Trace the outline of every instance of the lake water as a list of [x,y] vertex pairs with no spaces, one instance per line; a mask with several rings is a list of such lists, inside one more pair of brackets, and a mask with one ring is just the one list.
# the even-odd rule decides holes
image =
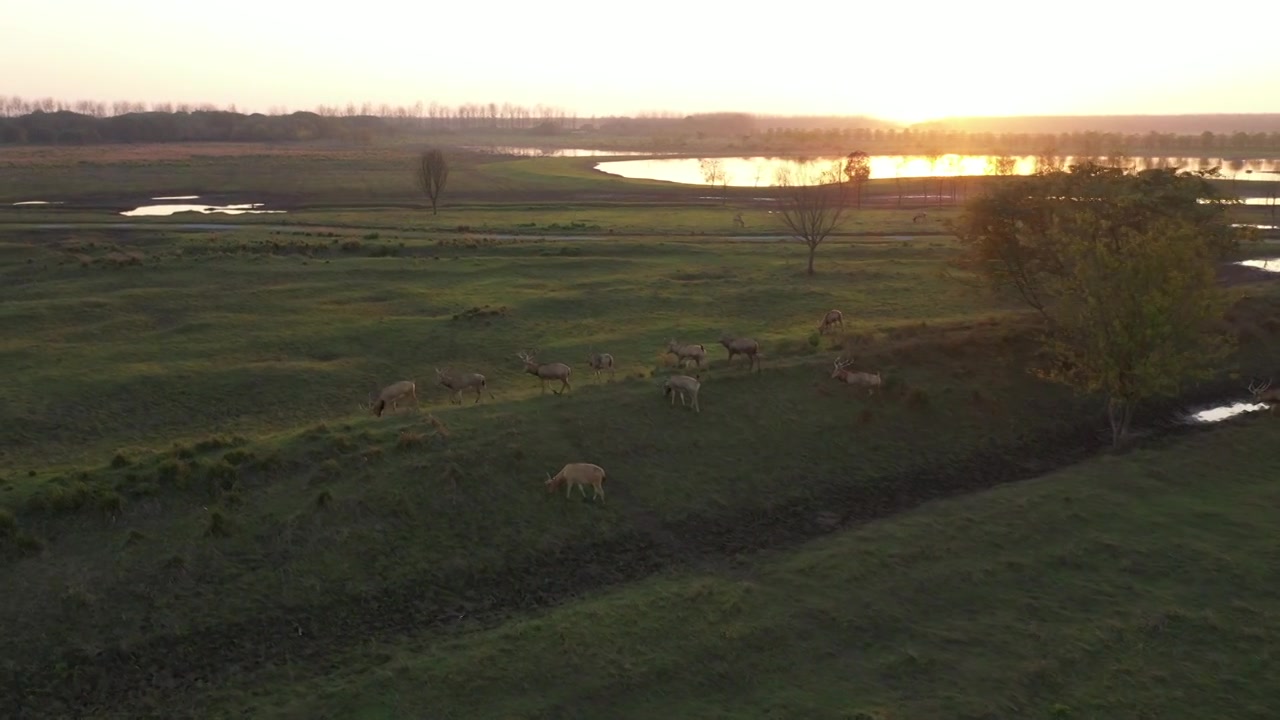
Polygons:
[[124,211],[119,214],[126,216],[167,216],[182,212],[196,212],[204,214],[216,213],[233,214],[272,214],[285,213],[285,210],[261,210],[262,203],[249,203],[218,206],[187,204],[170,204],[142,206],[129,211]]
[[464,149],[479,152],[530,157],[596,157],[619,156],[651,156],[676,154],[667,152],[620,151],[573,148],[542,148],[522,146],[495,145],[487,146],[473,145],[464,147]]
[[[784,168],[794,169],[803,162],[800,158],[755,156],[750,157],[692,158],[659,158],[600,162],[593,167],[600,171],[632,179],[646,179],[696,185],[707,185],[700,164],[705,158],[721,161],[730,187],[766,187],[774,185],[777,171]],[[996,174],[994,163],[996,156],[945,154],[934,157],[921,155],[875,155],[869,157],[871,179],[982,176]],[[1245,181],[1280,181],[1280,161],[1268,159],[1225,161],[1219,158],[1158,158],[1129,158],[1126,162],[1139,170],[1166,167],[1194,170],[1220,166],[1224,178]],[[1037,169],[1037,157],[1029,155],[1013,156],[1012,175],[1029,175]],[[824,168],[844,156],[819,156],[805,158]],[[1064,167],[1078,162],[1075,156],[1065,156],[1060,159]],[[1228,168],[1230,162],[1238,162],[1238,169]]]
[[198,195],[185,195],[183,196],[170,196],[156,197],[150,198],[153,200],[192,200],[200,198]]
[[50,201],[34,200],[32,201],[24,201],[12,203],[13,206],[26,206],[39,205],[62,204],[63,201]]

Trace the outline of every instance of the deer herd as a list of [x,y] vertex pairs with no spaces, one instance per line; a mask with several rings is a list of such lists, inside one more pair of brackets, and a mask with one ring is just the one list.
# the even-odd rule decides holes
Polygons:
[[[594,487],[593,499],[604,499],[605,472],[600,466],[589,463],[567,463],[554,477],[549,474],[545,484],[549,493],[564,485],[568,497],[575,485],[585,498],[585,485]],[[516,356],[523,364],[523,372],[538,377],[543,395],[548,381],[561,383],[559,389],[552,389],[557,396],[572,389],[570,378],[573,368],[562,362],[539,363],[536,348],[518,352]],[[449,391],[451,404],[462,404],[461,393],[469,389],[475,393],[474,404],[479,404],[483,392],[494,398],[484,375],[479,373],[454,373],[451,369],[436,369],[437,383]],[[701,374],[675,374],[668,376],[662,384],[663,395],[674,406],[677,395],[682,407],[688,406],[693,412],[700,414],[699,397]],[[388,410],[395,411],[400,403],[412,399],[417,405],[416,382],[403,380],[384,387],[376,396],[370,394],[368,408],[379,418]],[[882,374],[850,370],[851,360],[840,357],[835,360],[830,378],[846,385],[865,388],[870,395],[883,386]],[[735,356],[741,355],[748,359],[748,371],[760,371],[761,354],[758,342],[751,338],[723,335],[719,341],[728,351],[727,364],[731,365]],[[707,363],[707,350],[704,344],[682,344],[673,339],[667,343],[664,354],[674,356],[677,368],[682,369],[691,363],[700,371]],[[1249,384],[1248,389],[1255,403],[1268,404],[1272,413],[1280,403],[1280,388],[1272,388],[1269,380],[1264,384]],[[586,361],[597,381],[605,370],[614,378],[615,360],[611,353],[592,351]],[[836,327],[843,328],[843,313],[833,308],[824,315],[818,328],[819,334],[833,332]]]

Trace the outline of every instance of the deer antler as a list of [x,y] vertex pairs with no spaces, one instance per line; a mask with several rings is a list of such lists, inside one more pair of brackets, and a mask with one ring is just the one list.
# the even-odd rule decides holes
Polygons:
[[1272,379],[1270,377],[1266,383],[1255,387],[1254,383],[1250,382],[1249,388],[1250,392],[1256,395],[1260,394],[1268,389],[1272,383]]

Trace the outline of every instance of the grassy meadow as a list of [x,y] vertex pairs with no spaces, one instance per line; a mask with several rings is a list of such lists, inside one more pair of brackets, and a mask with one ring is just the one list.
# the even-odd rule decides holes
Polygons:
[[[458,167],[459,186],[481,188],[494,171],[523,187],[505,202],[460,202],[437,215],[397,206],[387,148],[332,159],[334,172],[314,176],[316,157],[284,148],[262,154],[61,148],[0,161],[23,164],[30,188],[62,188],[74,207],[0,212],[0,366],[13,381],[0,388],[0,580],[24,591],[0,596],[0,696],[11,688],[20,717],[206,716],[212,711],[270,717],[520,717],[830,715],[864,712],[868,718],[1050,716],[1056,703],[1089,717],[1137,706],[1165,718],[1157,691],[1180,684],[1180,665],[1141,667],[1133,698],[1086,671],[1089,652],[1131,663],[1136,646],[1095,639],[1109,597],[1124,638],[1147,622],[1201,622],[1182,589],[1117,570],[1116,546],[1140,561],[1215,487],[1197,542],[1179,546],[1189,573],[1222,548],[1215,527],[1262,517],[1229,514],[1230,498],[1266,502],[1265,454],[1233,454],[1275,431],[1263,419],[1081,466],[1059,475],[881,520],[927,501],[1035,476],[1092,454],[1103,444],[1102,405],[1028,374],[1033,347],[1026,313],[947,270],[958,249],[941,231],[953,208],[914,224],[911,210],[864,210],[818,250],[817,277],[804,276],[805,248],[767,236],[781,231],[766,207],[695,203],[703,189],[669,188],[671,200],[631,202],[654,184],[603,178],[559,159],[481,160]],[[122,218],[94,205],[109,186],[146,196],[245,191],[268,166],[300,203],[286,215]],[[1240,300],[1228,319],[1242,344],[1219,378],[1188,390],[1199,401],[1242,395],[1246,376],[1270,373],[1280,337],[1280,291],[1260,272],[1232,290]],[[661,397],[671,339],[708,346],[698,415]],[[544,492],[545,477],[571,461],[598,462],[609,472],[604,503]],[[515,356],[522,348],[573,366],[571,393],[543,393]],[[378,419],[363,407],[371,393],[398,379],[415,379],[420,403]],[[830,380],[832,361],[842,353],[887,378],[884,392],[871,396]],[[452,406],[435,368],[485,373],[493,396]],[[722,333],[756,337],[765,356],[760,374],[725,362]],[[344,177],[371,177],[364,209],[333,201]],[[592,378],[585,361],[594,349],[617,357],[616,377]],[[833,306],[846,313],[843,333],[818,336],[816,323]],[[1193,707],[1229,709],[1206,691],[1187,689]],[[1141,420],[1158,427],[1173,408],[1151,407]],[[959,643],[977,643],[977,655],[957,669]],[[993,604],[999,611],[975,628],[963,624]],[[1035,637],[1062,651],[1037,660]],[[1247,575],[1237,590],[1252,599],[1258,575]],[[109,153],[81,169],[77,151]],[[227,223],[231,228],[183,230],[188,222]],[[933,614],[932,626],[911,626],[912,613]],[[1233,668],[1253,638],[1241,630]],[[1117,598],[1125,580],[1144,591]],[[1039,607],[1054,586],[1071,590]]]

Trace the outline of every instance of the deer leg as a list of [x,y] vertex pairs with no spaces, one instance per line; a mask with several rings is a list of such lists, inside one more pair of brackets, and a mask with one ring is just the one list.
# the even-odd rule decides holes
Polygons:
[[473,404],[477,404],[480,402],[482,393],[480,386],[476,386],[475,391],[476,398]]
[[573,486],[573,483],[566,482],[566,498],[571,498],[571,494]]

